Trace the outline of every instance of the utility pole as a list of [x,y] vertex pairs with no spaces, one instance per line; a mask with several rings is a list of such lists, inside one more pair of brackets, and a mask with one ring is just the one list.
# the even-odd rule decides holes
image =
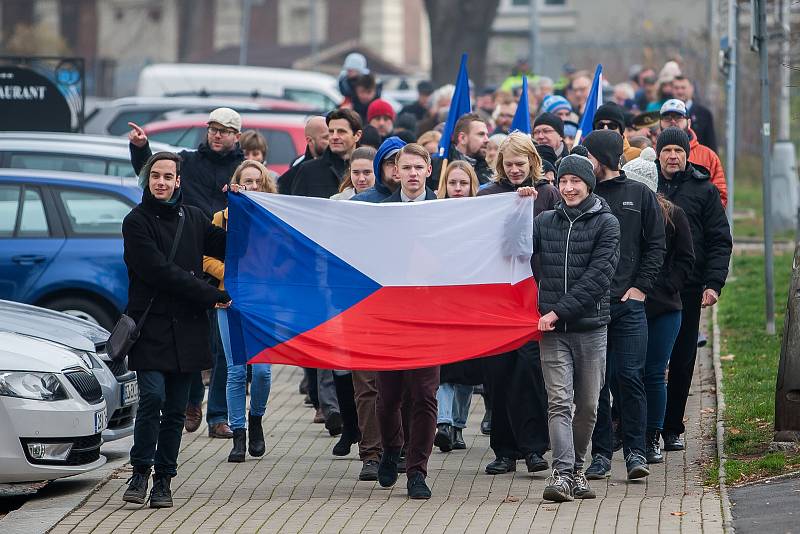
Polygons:
[[529,0],[529,55],[529,62],[530,72],[537,75],[541,75],[541,65],[538,60],[539,52],[539,0]]
[[726,124],[727,128],[726,139],[726,171],[728,179],[728,193],[727,216],[730,228],[733,234],[733,225],[735,177],[737,129],[736,112],[737,94],[738,46],[739,11],[738,0],[727,0],[728,6],[727,56],[726,103]]
[[309,37],[310,35],[311,56],[314,64],[314,68],[318,67],[318,63],[319,45],[317,31],[317,19],[318,15],[317,10],[317,0],[309,0],[309,16],[310,30]]
[[252,4],[252,0],[242,0],[241,19],[241,37],[239,59],[239,65],[246,65],[248,55],[250,27],[250,16]]

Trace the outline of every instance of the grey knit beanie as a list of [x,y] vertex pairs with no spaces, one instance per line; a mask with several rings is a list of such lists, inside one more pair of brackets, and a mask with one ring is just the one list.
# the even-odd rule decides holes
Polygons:
[[575,154],[571,154],[563,158],[560,163],[558,169],[558,179],[567,174],[575,175],[581,179],[587,184],[590,191],[594,191],[596,184],[596,178],[594,174],[594,167],[591,161],[587,158],[583,156]]

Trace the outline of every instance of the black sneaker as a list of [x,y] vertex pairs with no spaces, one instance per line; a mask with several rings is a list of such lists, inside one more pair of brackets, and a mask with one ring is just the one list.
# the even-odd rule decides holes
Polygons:
[[358,431],[346,430],[341,434],[339,441],[334,446],[331,453],[336,456],[346,456],[350,454],[352,445],[358,443],[361,438]]
[[685,446],[684,441],[679,434],[671,433],[663,433],[662,437],[664,445],[663,450],[666,451],[681,451],[685,450]]
[[487,474],[494,475],[503,474],[516,471],[516,461],[514,458],[498,457],[486,466],[485,471]]
[[645,455],[648,464],[662,463],[664,460],[663,455],[661,452],[659,431],[647,432],[646,439],[646,446]]
[[168,508],[173,506],[172,496],[170,486],[170,477],[155,474],[153,478],[153,487],[150,494],[150,508]]
[[566,502],[574,500],[573,490],[574,486],[574,481],[571,473],[561,473],[557,470],[553,470],[552,474],[547,480],[547,485],[543,492],[543,499],[555,502]]
[[650,474],[645,457],[641,454],[637,452],[630,452],[626,458],[627,476],[628,480],[632,480],[646,477]]
[[400,452],[384,450],[378,466],[377,475],[377,480],[382,487],[391,487],[396,483],[398,476],[398,463],[400,456]]
[[589,467],[585,472],[585,477],[589,480],[602,480],[611,476],[611,461],[600,454],[595,454]]
[[528,472],[532,473],[546,470],[550,467],[548,463],[542,456],[535,452],[526,455],[525,460]]
[[329,432],[330,436],[338,436],[342,433],[343,427],[343,421],[340,413],[336,412],[333,412],[326,418],[325,423],[325,427]]
[[592,499],[596,498],[596,494],[590,487],[587,479],[582,470],[576,469],[574,476],[574,480],[573,495],[575,499]]
[[364,460],[362,467],[358,477],[360,481],[374,481],[378,480],[378,476],[379,462],[374,460]]
[[431,498],[431,490],[426,484],[424,475],[419,472],[415,472],[409,475],[407,484],[408,496],[411,499],[424,499],[426,500]]
[[446,423],[437,424],[437,431],[434,438],[434,445],[439,448],[443,452],[450,452],[453,448],[453,429],[451,425]]
[[463,438],[462,429],[460,428],[454,427],[454,433],[453,450],[466,450],[466,444]]
[[144,504],[147,496],[148,480],[150,475],[150,471],[149,467],[146,471],[134,472],[128,480],[128,487],[124,493],[123,497],[123,501],[136,504]]
[[492,410],[487,409],[481,422],[480,427],[481,433],[485,435],[491,435],[491,426]]

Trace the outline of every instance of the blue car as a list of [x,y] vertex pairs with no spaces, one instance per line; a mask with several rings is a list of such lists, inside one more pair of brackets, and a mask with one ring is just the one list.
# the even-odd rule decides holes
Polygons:
[[134,206],[140,202],[142,193],[135,180],[50,171],[9,170],[0,170],[0,298],[44,307],[71,314],[90,321],[110,330],[127,303],[128,278],[123,258],[122,221]]

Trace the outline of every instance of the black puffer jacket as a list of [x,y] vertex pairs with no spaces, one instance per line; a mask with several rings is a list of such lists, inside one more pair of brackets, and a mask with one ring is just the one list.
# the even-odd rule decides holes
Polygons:
[[328,148],[319,158],[301,163],[291,185],[290,195],[323,198],[329,198],[339,192],[339,186],[347,166],[347,162]]
[[203,273],[203,254],[224,260],[226,239],[225,229],[213,226],[197,207],[183,205],[184,227],[173,263],[167,262],[177,229],[181,200],[172,206],[159,202],[145,189],[142,201],[123,220],[124,260],[128,270],[129,289],[128,313],[137,323],[153,294],[158,295],[142,328],[140,337],[129,354],[129,367],[133,370],[158,370],[166,372],[190,372],[211,368],[212,362],[208,341],[209,323],[206,310],[218,303],[230,300],[227,294],[199,278]]
[[619,258],[620,229],[618,220],[612,213],[606,202],[594,194],[590,194],[577,208],[567,207],[563,202],[558,204],[554,210],[543,212],[534,219],[534,253],[539,255],[542,274],[539,286],[539,311],[543,315],[553,310],[558,316],[556,331],[584,331],[598,328],[610,323],[610,301],[609,290]]
[[710,180],[710,173],[703,167],[689,163],[684,171],[676,174],[669,180],[663,174],[657,161],[659,175],[658,191],[674,203],[683,209],[688,219],[691,230],[695,260],[693,271],[684,285],[684,291],[701,291],[709,287],[720,294],[728,274],[728,267],[732,249],[732,239],[726,215],[721,203],[719,192]]
[[611,299],[618,301],[632,286],[647,294],[651,290],[663,263],[665,252],[665,242],[664,223],[661,209],[654,193],[642,183],[627,179],[623,172],[619,177],[598,182],[594,193],[604,199],[619,222],[621,231],[620,244],[620,258],[611,287]]
[[[194,206],[199,208],[209,221],[215,213],[228,207],[226,194],[222,192],[223,187],[229,183],[235,170],[244,160],[244,154],[238,144],[229,152],[222,154],[213,151],[205,140],[196,151],[184,150],[178,153],[182,159],[180,172],[181,178],[181,187],[184,205]],[[148,143],[143,148],[130,144],[131,161],[137,176],[152,153]]]

